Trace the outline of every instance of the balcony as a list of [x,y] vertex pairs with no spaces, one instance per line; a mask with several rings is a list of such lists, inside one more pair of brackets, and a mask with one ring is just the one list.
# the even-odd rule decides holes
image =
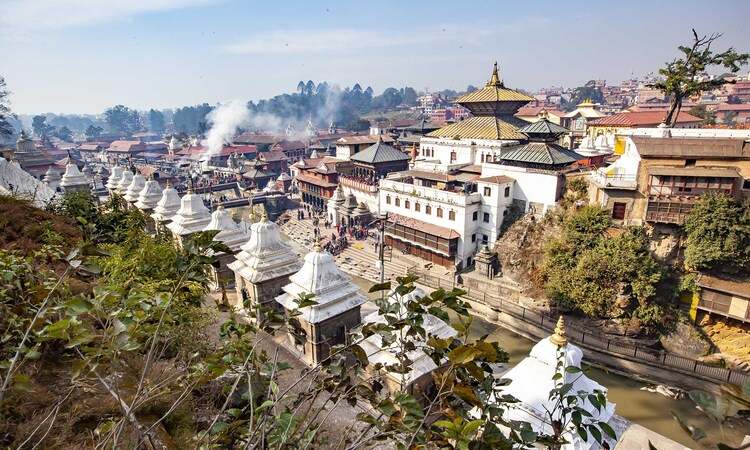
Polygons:
[[637,189],[637,181],[636,174],[623,173],[619,173],[610,174],[606,173],[606,169],[600,169],[591,173],[591,177],[592,181],[601,187],[605,188],[626,189],[630,189],[634,190]]

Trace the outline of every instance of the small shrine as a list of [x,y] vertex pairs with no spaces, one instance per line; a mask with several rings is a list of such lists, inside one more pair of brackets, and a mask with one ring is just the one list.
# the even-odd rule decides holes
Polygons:
[[211,215],[199,194],[195,194],[192,189],[188,189],[187,194],[182,197],[180,208],[167,226],[177,241],[182,244],[187,237],[194,233],[203,231],[211,220]]
[[112,167],[110,175],[107,180],[106,187],[111,193],[115,191],[118,186],[123,174],[125,169],[122,166],[116,165]]
[[301,267],[301,263],[290,246],[281,240],[278,225],[268,219],[264,213],[259,221],[251,225],[249,240],[240,247],[240,252],[235,255],[235,261],[227,265],[234,272],[238,303],[234,306],[236,310],[254,309],[258,306],[280,310],[280,305],[274,301],[276,297],[283,293],[282,287],[289,282],[289,276],[297,272]]
[[150,179],[145,182],[145,185],[138,195],[135,205],[138,208],[148,215],[152,212],[162,197],[162,189],[157,180]]
[[[213,239],[228,246],[232,252],[237,252],[243,244],[247,241],[249,237],[242,229],[239,224],[234,221],[230,214],[223,206],[219,205],[215,211],[211,214],[211,219],[204,231],[218,231]],[[227,266],[235,260],[234,254],[230,253],[221,253],[217,255],[217,264],[213,267],[214,275],[214,279],[218,287],[231,286],[233,283],[232,271]]]
[[77,165],[70,159],[66,165],[66,169],[60,181],[59,186],[65,192],[88,192],[90,189],[90,180],[84,175],[80,171]]
[[[565,383],[573,383],[570,392],[575,393],[582,391],[589,393],[599,390],[606,395],[607,388],[586,376],[584,372],[564,370],[569,367],[580,368],[583,353],[580,348],[568,342],[566,334],[564,320],[562,315],[556,325],[554,334],[538,342],[531,350],[528,356],[501,377],[512,381],[502,391],[502,395],[510,395],[520,401],[507,407],[503,419],[510,421],[524,421],[530,423],[533,430],[547,434],[552,434],[548,411],[560,415],[549,397],[549,391]],[[591,416],[594,421],[609,423],[619,436],[622,431],[621,420],[614,415],[615,404],[609,402],[599,410],[587,400],[579,403]],[[599,445],[591,435],[586,440],[579,436],[572,424],[563,434],[568,443],[562,446],[561,450],[580,450],[599,449]],[[561,380],[554,379],[558,358],[562,358],[564,367]],[[615,448],[615,442],[608,441],[610,448]]]
[[130,184],[123,193],[123,197],[128,203],[132,204],[136,203],[139,197],[141,191],[145,188],[146,180],[144,176],[139,173],[135,173]]
[[[398,373],[394,371],[389,371],[386,367],[400,364],[396,355],[404,343],[398,335],[394,342],[386,348],[383,347],[382,338],[379,334],[373,334],[362,341],[360,345],[367,355],[370,363],[367,369],[373,376],[373,366],[380,363],[383,367],[379,372],[385,385],[391,392],[406,391],[418,397],[420,393],[425,393],[431,386],[433,381],[431,373],[439,367],[423,349],[428,337],[405,337],[414,345],[414,349],[407,352],[407,356],[412,362],[411,369],[405,373]],[[391,291],[387,299],[390,315],[402,319],[406,317],[408,304],[426,295],[422,289],[416,288],[412,291],[404,295],[398,294],[395,290]],[[423,326],[428,336],[434,336],[441,339],[446,339],[456,336],[456,330],[442,320],[431,314],[424,314],[423,319]],[[386,318],[376,311],[364,317],[363,324],[388,323]],[[403,330],[404,334],[408,334],[408,327]]]
[[[332,346],[346,343],[349,331],[361,323],[360,308],[367,300],[349,276],[339,270],[331,254],[321,249],[320,244],[316,243],[314,249],[305,256],[302,268],[289,278],[289,283],[283,287],[284,293],[276,297],[276,301],[282,305],[287,312],[298,310],[300,314],[290,319],[288,331],[290,342],[301,355],[302,359],[309,364],[313,365],[328,357]],[[316,304],[299,308],[298,303],[299,295],[312,294],[312,299]]]
[[50,189],[55,190],[57,189],[60,183],[61,179],[61,175],[53,166],[49,166],[44,176],[43,181],[47,184]]
[[475,256],[475,268],[476,272],[491,280],[497,275],[499,275],[499,265],[497,253],[490,251],[487,245],[482,245],[480,249]]
[[338,209],[340,221],[342,225],[350,226],[354,223],[353,218],[356,208],[357,210],[358,205],[356,197],[350,192],[345,198],[345,199]]
[[161,196],[155,207],[151,216],[155,223],[156,224],[157,232],[160,232],[172,219],[175,216],[181,205],[181,201],[177,191],[169,183],[162,192]]
[[133,179],[133,174],[129,169],[125,169],[122,174],[115,188],[116,192],[122,195],[124,194],[131,183]]
[[341,224],[341,216],[340,209],[346,199],[342,188],[340,184],[339,184],[331,197],[327,200],[327,210],[329,221],[334,225],[332,226],[337,226]]

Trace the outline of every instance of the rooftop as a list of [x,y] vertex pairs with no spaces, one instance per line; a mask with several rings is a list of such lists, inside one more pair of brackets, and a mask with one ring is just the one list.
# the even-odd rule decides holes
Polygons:
[[[663,111],[638,111],[636,112],[624,112],[599,118],[589,123],[592,126],[618,126],[635,127],[651,125],[655,126],[661,124],[665,120],[667,113]],[[692,115],[686,112],[680,112],[677,119],[677,123],[694,123],[701,122],[703,119]]]
[[376,143],[353,155],[350,159],[353,161],[364,163],[373,164],[398,161],[405,161],[410,159],[410,157],[401,151],[385,143],[379,139]]
[[431,132],[425,135],[429,137],[446,138],[469,139],[504,140],[514,140],[525,139],[525,135],[519,132],[518,128],[528,123],[512,116],[506,116],[502,118],[491,116],[475,116],[446,126],[437,130]]
[[535,100],[530,96],[514,90],[506,88],[498,73],[497,63],[495,63],[491,77],[483,88],[464,95],[456,99],[455,102],[461,104],[469,103],[492,102],[503,102],[505,101],[526,103]]

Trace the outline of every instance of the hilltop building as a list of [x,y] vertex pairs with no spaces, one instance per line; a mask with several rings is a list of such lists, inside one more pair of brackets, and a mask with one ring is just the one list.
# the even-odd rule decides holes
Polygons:
[[259,221],[251,225],[249,240],[240,247],[240,251],[235,257],[235,261],[226,266],[234,272],[237,299],[241,299],[241,303],[234,305],[235,309],[256,311],[257,307],[281,309],[275,298],[283,293],[282,287],[289,283],[289,276],[300,270],[301,264],[292,248],[281,240],[278,226],[264,214]]
[[[298,310],[300,314],[292,319],[293,323],[288,330],[291,343],[300,354],[302,359],[310,365],[314,365],[328,357],[332,346],[346,343],[348,331],[358,326],[361,322],[360,308],[367,300],[349,276],[339,270],[331,254],[322,250],[318,243],[313,250],[305,256],[302,268],[289,278],[289,283],[283,287],[284,293],[276,297],[276,301],[288,312]],[[312,294],[316,304],[299,308],[298,298],[302,294]]]

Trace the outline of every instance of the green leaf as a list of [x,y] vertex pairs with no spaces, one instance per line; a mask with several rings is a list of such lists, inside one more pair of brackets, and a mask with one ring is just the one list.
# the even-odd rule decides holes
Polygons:
[[86,313],[90,311],[94,307],[91,303],[84,299],[79,297],[75,297],[67,301],[64,306],[69,313],[76,315]]
[[466,345],[462,345],[449,352],[448,357],[451,362],[455,364],[463,364],[474,360],[477,355],[477,350],[472,346]]
[[212,427],[210,430],[210,434],[214,435],[222,432],[226,430],[229,426],[226,422],[222,421],[217,421]]
[[388,281],[387,282],[375,284],[368,290],[369,293],[373,293],[383,291],[387,291],[391,289],[391,283],[392,282]]
[[599,428],[607,434],[611,439],[615,440],[617,439],[615,431],[614,431],[610,425],[605,422],[598,422],[598,424]]
[[364,351],[360,345],[356,344],[351,346],[351,349],[355,356],[358,360],[363,366],[368,366],[369,362],[366,352]]
[[591,434],[597,442],[597,443],[601,443],[602,436],[600,430],[594,425],[590,425],[588,428]]
[[481,426],[484,422],[483,420],[474,420],[470,421],[465,425],[463,430],[464,434],[469,435],[475,433]]

